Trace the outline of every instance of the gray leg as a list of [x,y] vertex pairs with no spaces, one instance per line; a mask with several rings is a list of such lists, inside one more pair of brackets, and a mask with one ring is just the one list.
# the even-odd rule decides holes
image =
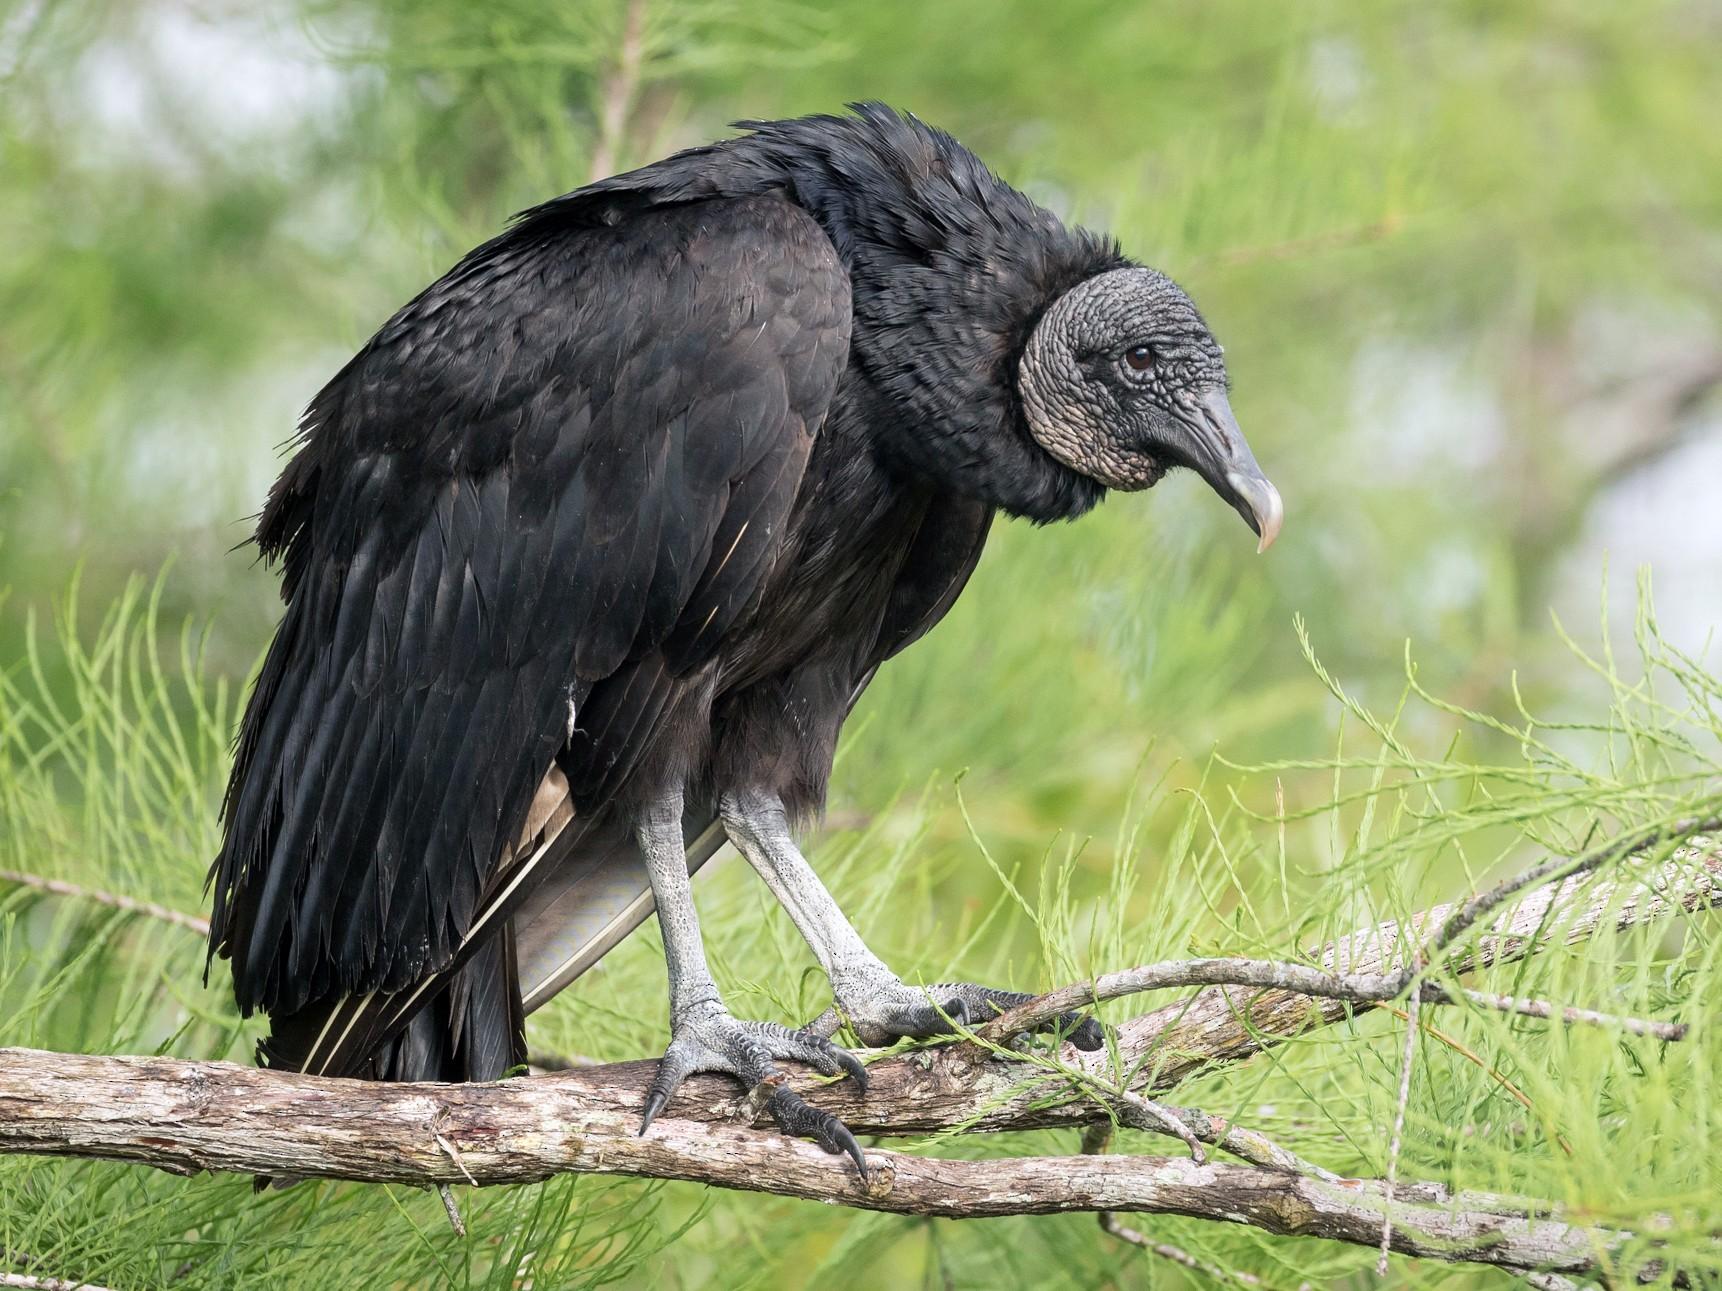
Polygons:
[[852,1135],[834,1116],[811,1107],[784,1084],[772,1059],[791,1059],[806,1062],[828,1076],[847,1072],[865,1088],[866,1072],[858,1060],[820,1036],[774,1023],[736,1020],[721,1000],[704,955],[683,846],[681,797],[679,792],[654,802],[636,823],[636,834],[644,855],[663,936],[668,971],[672,1038],[648,1092],[641,1131],[643,1135],[686,1077],[697,1072],[724,1072],[740,1078],[751,1090],[770,1084],[765,1106],[786,1133],[812,1137],[830,1152],[846,1152],[866,1176],[865,1159]]
[[[1025,993],[988,988],[969,983],[945,983],[923,988],[907,986],[868,949],[797,847],[790,832],[784,808],[775,795],[754,791],[740,791],[723,794],[720,806],[725,831],[789,913],[830,978],[834,994],[853,1031],[868,1045],[887,1044],[898,1037],[923,1037],[952,1034],[952,1023],[975,1025],[1031,997]],[[1081,1049],[1098,1049],[1104,1041],[1098,1022],[1078,1014],[1066,1014],[1054,1023]]]

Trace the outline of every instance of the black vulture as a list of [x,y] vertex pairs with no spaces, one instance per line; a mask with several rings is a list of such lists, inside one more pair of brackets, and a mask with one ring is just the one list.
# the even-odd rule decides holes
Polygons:
[[[999,179],[950,136],[876,103],[841,115],[743,124],[748,133],[600,181],[529,210],[402,308],[314,398],[255,532],[263,556],[279,563],[285,612],[243,715],[214,867],[211,953],[230,958],[239,1007],[271,1016],[260,1059],[277,1068],[388,1080],[489,1080],[524,1062],[524,1020],[657,908],[668,966],[672,1036],[646,1100],[642,1133],[689,1073],[718,1070],[757,1087],[786,1059],[865,1080],[859,1062],[811,1030],[732,1017],[704,959],[688,876],[727,839],[749,860],[810,944],[853,1031],[867,1044],[944,1033],[1027,997],[967,983],[908,986],[866,948],[797,848],[791,825],[821,810],[840,726],[878,667],[938,623],[972,574],[996,512],[1041,523],[1082,516],[1110,489],[1144,490],[1175,466],[1194,470],[1269,544],[1283,513],[1230,413],[1222,351],[1185,292],[1102,237],[1066,225]],[[863,1161],[848,1130],[776,1081],[768,1105],[781,1126]],[[1062,1028],[1084,1048],[1102,1041],[1093,1019],[1067,1017]]]

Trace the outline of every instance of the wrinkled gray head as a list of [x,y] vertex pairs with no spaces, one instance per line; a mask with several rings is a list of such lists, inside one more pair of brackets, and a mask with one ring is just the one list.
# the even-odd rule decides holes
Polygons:
[[1193,469],[1245,518],[1267,548],[1279,531],[1283,510],[1277,490],[1262,474],[1230,411],[1222,351],[1186,293],[1162,273],[1146,268],[1124,268],[1093,276],[1060,296],[1040,319],[1023,353],[1018,374],[1018,386],[1030,432],[1047,453],[1067,467],[1112,489],[1148,489],[1175,465]]

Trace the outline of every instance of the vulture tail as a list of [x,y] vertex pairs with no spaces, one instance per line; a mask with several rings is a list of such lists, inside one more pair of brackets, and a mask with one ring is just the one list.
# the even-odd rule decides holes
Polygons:
[[[480,911],[495,930],[469,939],[450,967],[399,995],[375,993],[314,1002],[296,1013],[271,1016],[272,1033],[259,1045],[258,1060],[271,1068],[386,1081],[492,1081],[525,1062],[524,1019],[595,964],[654,911],[648,874],[631,832],[622,822],[591,821],[581,828],[565,829],[572,813],[560,813],[537,836],[529,854],[539,872],[504,906],[506,881]],[[712,810],[689,812],[684,824],[690,873],[717,853],[726,838]]]
[[[525,1062],[526,1052],[518,963],[512,928],[506,925],[500,934],[477,949],[447,984],[393,1036],[344,1070],[327,1073],[374,1080],[467,1082],[496,1080]],[[277,1070],[302,1071],[331,1024],[340,1021],[345,999],[315,1002],[294,1014],[271,1016],[271,1033],[258,1045],[258,1062]]]

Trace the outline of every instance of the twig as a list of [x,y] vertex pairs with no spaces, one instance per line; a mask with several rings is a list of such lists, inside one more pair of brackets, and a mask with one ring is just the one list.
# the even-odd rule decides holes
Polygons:
[[589,177],[589,183],[609,176],[618,163],[629,111],[637,93],[643,57],[646,0],[628,0],[616,64],[604,80],[600,113],[598,138],[593,152]]
[[[1397,974],[1359,973],[1337,975],[1304,964],[1230,957],[1166,961],[1106,975],[1049,993],[1011,1009],[974,1031],[977,1038],[996,1043],[1015,1033],[1033,1029],[1063,1014],[1096,1003],[1150,991],[1198,986],[1251,986],[1360,1005],[1380,1005],[1399,998],[1407,989]],[[1423,1003],[1452,1004],[1462,997],[1477,1006],[1569,1023],[1617,1027],[1632,1033],[1677,1041],[1684,1038],[1688,1028],[1683,1024],[1637,1018],[1472,990],[1453,991],[1438,982],[1417,982],[1414,997]]]
[[1105,1091],[1120,1104],[1127,1114],[1123,1119],[1134,1128],[1157,1130],[1180,1139],[1189,1149],[1192,1160],[1201,1165],[1208,1160],[1201,1139],[1192,1127],[1169,1109],[1154,1101],[1127,1090],[1114,1090]]
[[[1695,840],[1695,836],[1722,829],[1722,814],[1699,818],[1688,818],[1628,834],[1572,859],[1556,857],[1517,875],[1503,880],[1487,891],[1471,898],[1442,921],[1430,943],[1430,954],[1447,948],[1479,919],[1505,902],[1507,898],[1534,885],[1556,880],[1582,877],[1612,861],[1670,840]],[[1406,972],[1405,979],[1408,985],[1413,973]]]
[[208,937],[210,927],[207,919],[144,900],[81,886],[70,882],[12,870],[0,870],[0,882],[10,883],[43,893],[89,901],[129,913],[139,914],[186,929],[203,937]]
[[[996,1042],[1049,1022],[1064,1013],[1104,1001],[1154,990],[1194,986],[1250,986],[1349,1003],[1377,1005],[1397,998],[1409,990],[1419,969],[1411,965],[1394,972],[1366,971],[1335,972],[1306,963],[1227,957],[1215,957],[1163,962],[1107,974],[1050,992],[1007,1011],[976,1029],[979,1039]],[[1484,915],[1537,880],[1557,876],[1573,881],[1608,861],[1636,849],[1722,827],[1722,816],[1698,820],[1685,820],[1665,829],[1646,831],[1578,858],[1556,858],[1503,883],[1456,908],[1437,908],[1444,916],[1426,950],[1430,960]],[[1546,1017],[1558,1016],[1564,1021],[1603,1023],[1677,1039],[1677,1027],[1576,1009],[1566,1010],[1549,1003],[1473,993],[1471,1002]],[[1423,1003],[1449,1003],[1454,996],[1438,983],[1425,981],[1418,987]]]
[[437,1184],[436,1188],[449,1222],[457,1237],[465,1238],[468,1233],[450,1184],[445,1182]]
[[1159,1104],[1163,1111],[1178,1119],[1201,1142],[1214,1145],[1252,1164],[1338,1183],[1340,1176],[1304,1159],[1258,1131],[1236,1125],[1197,1109]]
[[18,1288],[27,1291],[108,1291],[108,1289],[91,1283],[63,1279],[55,1277],[7,1272],[0,1272],[0,1288]]
[[1118,1239],[1146,1250],[1216,1281],[1228,1281],[1247,1286],[1258,1287],[1266,1285],[1259,1276],[1240,1270],[1231,1270],[1197,1258],[1182,1248],[1169,1243],[1154,1241],[1141,1232],[1122,1223],[1113,1211],[1101,1211],[1098,1216],[1101,1230]]
[[[1722,904],[1722,839],[1693,837],[1650,873],[1590,884],[1576,875],[1535,888],[1495,919],[1488,932],[1445,963],[1448,972],[1458,974],[1493,965],[1515,962],[1552,944],[1582,942],[1604,927],[1619,930],[1660,920],[1678,912],[1692,913]],[[1132,1063],[1151,1053],[1158,1059],[1146,1078],[1154,1089],[1169,1089],[1201,1069],[1243,1060],[1316,1026],[1332,1024],[1373,1004],[1309,997],[1285,990],[1246,992],[1218,986],[1119,1024],[1116,1041],[1122,1060]],[[1404,926],[1392,921],[1348,935],[1324,947],[1315,959],[1330,971],[1378,972],[1401,952],[1401,940],[1446,919],[1455,907],[1434,907]],[[1001,1119],[1010,1120],[1016,1108],[1001,1108]]]
[[1465,988],[1461,993],[1466,1000],[1485,1008],[1543,1019],[1553,1018],[1562,1022],[1598,1025],[1618,1028],[1633,1034],[1670,1041],[1679,1041],[1686,1038],[1690,1027],[1684,1023],[1639,1019],[1570,1006],[1557,1006],[1542,1000],[1522,998]]
[[1413,1068],[1419,1031],[1420,995],[1414,991],[1407,1001],[1406,1036],[1402,1057],[1392,1133],[1390,1139],[1384,1189],[1389,1205],[1384,1208],[1379,1253],[1376,1269],[1379,1278],[1387,1275],[1389,1258],[1392,1248],[1392,1202],[1394,1198]]
[[[1202,1144],[1214,1145],[1252,1164],[1338,1183],[1340,1176],[1306,1160],[1256,1130],[1241,1127],[1194,1108],[1164,1104],[1100,1082],[1084,1080],[1113,1105],[1119,1123],[1132,1129],[1168,1135],[1185,1143],[1198,1165],[1207,1160]],[[1105,1131],[1109,1142],[1111,1125],[1102,1121],[1092,1128]]]

